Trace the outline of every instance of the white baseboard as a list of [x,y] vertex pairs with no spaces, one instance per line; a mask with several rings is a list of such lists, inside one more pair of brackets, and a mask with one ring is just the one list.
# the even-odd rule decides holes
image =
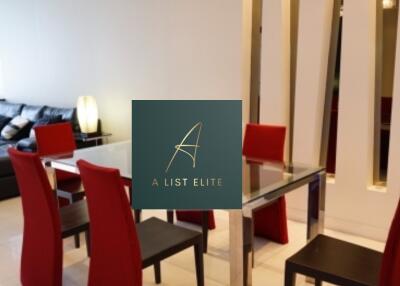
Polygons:
[[[369,225],[364,224],[359,222],[346,220],[325,215],[325,228],[367,238],[379,241],[386,241],[388,232],[388,229],[385,229]],[[288,207],[287,210],[288,218],[291,220],[306,223],[306,212],[305,210]]]

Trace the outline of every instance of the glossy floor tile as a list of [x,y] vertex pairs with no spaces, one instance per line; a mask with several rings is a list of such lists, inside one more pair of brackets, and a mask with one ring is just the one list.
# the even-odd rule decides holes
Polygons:
[[[284,263],[286,258],[294,253],[305,244],[305,224],[289,221],[289,233],[290,243],[284,246],[261,239],[256,239],[255,267],[253,271],[253,285],[274,286],[283,286],[283,279]],[[19,285],[19,266],[21,249],[23,220],[19,197],[11,200],[0,201],[0,286],[8,286]],[[229,248],[228,221],[228,213],[224,211],[216,211],[217,226],[216,230],[211,231],[209,237],[209,252],[204,256],[205,266],[206,285],[214,286],[223,285],[229,285],[229,269],[228,252]],[[162,285],[177,286],[185,286],[196,285],[193,249],[189,249],[162,262]],[[64,258],[63,285],[86,285],[89,262],[86,253],[83,235],[81,249],[74,249],[73,238],[64,239]],[[363,238],[332,231],[326,229],[326,234],[382,251],[384,246],[383,242],[378,242]],[[144,270],[144,285],[155,285],[152,267]],[[157,216],[166,219],[166,211],[144,211],[143,217]],[[301,286],[307,285],[303,276],[298,278],[297,285]],[[194,227],[184,223],[180,225]]]

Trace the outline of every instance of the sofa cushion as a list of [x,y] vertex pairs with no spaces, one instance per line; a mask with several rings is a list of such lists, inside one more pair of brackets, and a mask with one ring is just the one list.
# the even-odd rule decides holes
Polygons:
[[36,138],[32,137],[34,138],[24,138],[20,140],[16,143],[16,146],[17,150],[27,152],[36,152],[37,148],[36,142]]
[[[3,177],[11,175],[15,172],[13,172],[13,166],[12,168],[11,162],[8,157],[9,156],[0,156],[0,178]],[[6,153],[8,148],[6,149],[5,150]]]
[[0,139],[0,178],[4,176],[12,175],[13,174],[13,170],[10,161],[8,157],[7,149],[13,146],[16,142],[14,141]]
[[22,110],[23,104],[10,103],[6,101],[0,101],[0,115],[13,118],[14,117],[20,114],[21,110]]
[[64,108],[48,107],[49,106],[45,107],[43,114],[44,117],[53,117],[61,114],[62,120],[66,121],[70,121],[74,120],[75,116],[75,108]]
[[36,137],[35,136],[35,133],[34,128],[38,126],[40,126],[52,124],[62,122],[62,116],[60,115],[56,115],[58,116],[53,116],[51,117],[45,116],[36,121],[33,125],[30,131],[29,137],[32,138]]
[[80,131],[76,113],[76,108],[64,108],[46,107],[43,113],[43,116],[52,116],[61,115],[63,121],[67,121],[71,122],[74,132],[78,132]]
[[11,119],[10,117],[5,117],[7,116],[0,115],[0,131],[2,130],[4,126],[6,126]]
[[28,119],[29,121],[34,122],[38,120],[38,119],[42,117],[43,112],[45,108],[44,106],[26,105],[24,105],[21,111],[21,113],[20,115],[24,118]]
[[23,131],[25,127],[29,124],[29,120],[22,117],[22,116],[19,115],[15,117],[1,130],[1,135],[4,139],[9,140],[10,140],[16,137],[19,133]]

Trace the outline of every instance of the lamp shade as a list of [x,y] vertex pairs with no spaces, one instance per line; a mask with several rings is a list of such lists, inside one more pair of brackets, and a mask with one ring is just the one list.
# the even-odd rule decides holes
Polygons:
[[383,8],[386,9],[391,9],[395,7],[396,5],[396,0],[383,0]]
[[82,133],[92,133],[97,132],[98,118],[98,111],[96,101],[94,97],[92,96],[82,96],[78,98],[77,107],[77,111],[78,119],[80,127]]

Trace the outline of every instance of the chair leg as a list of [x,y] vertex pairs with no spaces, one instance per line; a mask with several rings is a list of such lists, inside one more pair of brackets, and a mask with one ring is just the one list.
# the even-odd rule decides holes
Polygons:
[[194,245],[195,262],[196,266],[196,270],[197,286],[204,286],[204,272],[203,255],[202,242],[200,242]]
[[318,279],[315,279],[315,286],[322,286],[322,281]]
[[251,255],[252,264],[252,268],[256,267],[255,266],[255,252],[253,246],[255,244],[252,244]]
[[[79,233],[74,235],[74,240],[75,248],[80,248],[80,237]],[[69,204],[73,204],[74,202],[74,200],[71,194],[71,197],[68,198]]]
[[286,265],[285,270],[285,281],[284,285],[287,286],[295,286],[296,277],[296,273],[294,272]]
[[167,222],[171,224],[175,223],[174,222],[174,211],[172,210],[167,210]]
[[246,286],[248,285],[248,267],[249,262],[248,259],[249,253],[245,250],[247,250],[244,246],[243,251],[243,285]]
[[135,219],[135,223],[140,223],[141,221],[141,210],[137,209],[135,209],[134,212]]
[[208,211],[203,211],[202,214],[202,225],[203,243],[203,253],[207,253],[208,245],[208,226],[209,222],[208,217]]
[[80,236],[79,234],[75,234],[74,236],[74,240],[75,248],[80,248]]
[[255,257],[254,242],[255,234],[254,219],[254,215],[252,215],[251,224],[251,254],[252,264],[252,268],[256,267],[255,266]]
[[87,253],[88,257],[90,257],[91,251],[90,236],[90,231],[88,230],[86,231],[85,232],[85,237],[86,245]]
[[155,282],[156,284],[160,284],[161,282],[161,262],[159,261],[155,263],[154,266]]

